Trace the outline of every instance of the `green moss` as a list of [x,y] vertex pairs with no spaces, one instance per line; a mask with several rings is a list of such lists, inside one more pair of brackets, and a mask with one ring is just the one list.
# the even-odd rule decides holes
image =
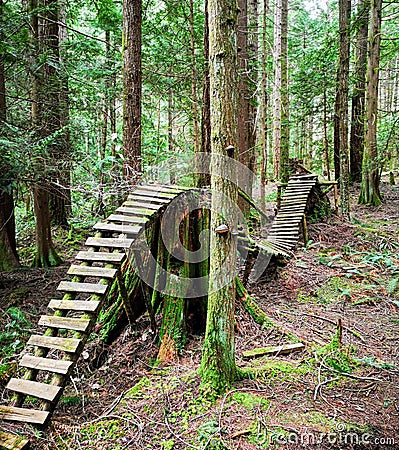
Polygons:
[[142,377],[139,382],[134,385],[128,392],[125,396],[125,398],[129,399],[130,398],[142,398],[145,392],[150,385],[151,387],[151,380],[146,377]]
[[304,362],[299,363],[286,361],[279,361],[260,358],[250,367],[245,368],[247,375],[256,379],[278,379],[280,382],[293,380],[306,374],[311,373],[314,369],[312,366]]
[[96,444],[106,441],[112,442],[112,450],[118,450],[124,448],[116,442],[117,440],[125,436],[126,432],[124,425],[124,421],[121,419],[105,419],[82,426],[80,430],[80,442],[84,443],[85,439],[92,447],[88,448],[99,448]]
[[234,392],[231,397],[231,402],[235,402],[240,405],[241,405],[250,411],[254,411],[255,407],[257,409],[262,408],[265,412],[270,405],[270,401],[262,397],[257,395],[244,392]]

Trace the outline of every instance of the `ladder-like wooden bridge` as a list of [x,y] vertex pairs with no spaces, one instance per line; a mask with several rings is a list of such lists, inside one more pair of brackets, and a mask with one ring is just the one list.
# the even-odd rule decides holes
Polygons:
[[[38,323],[44,330],[42,334],[35,334],[30,337],[22,354],[19,365],[23,372],[19,378],[11,378],[7,386],[14,394],[11,406],[0,406],[0,419],[29,423],[42,426],[48,422],[62,393],[72,371],[95,324],[99,313],[112,285],[120,276],[120,268],[126,257],[126,253],[154,215],[178,196],[189,189],[176,186],[155,185],[137,186],[124,203],[104,221],[95,225],[96,235],[86,240],[87,250],[78,252],[67,273],[72,277],[71,281],[61,281],[56,291],[63,296],[49,300],[48,309],[53,313],[41,316]],[[300,225],[303,219],[309,195],[317,180],[317,175],[294,176],[290,179],[279,210],[266,240],[257,244],[260,250],[275,254],[288,255],[298,242]],[[37,400],[33,404],[28,400],[33,397]]]

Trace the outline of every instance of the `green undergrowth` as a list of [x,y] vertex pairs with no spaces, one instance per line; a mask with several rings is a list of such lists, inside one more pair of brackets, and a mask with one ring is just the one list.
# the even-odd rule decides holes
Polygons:
[[0,329],[0,382],[7,380],[16,367],[15,360],[15,354],[19,353],[24,346],[25,342],[30,335],[32,329],[32,325],[30,321],[22,310],[15,306],[14,306],[7,309],[1,318],[2,320],[2,325]]

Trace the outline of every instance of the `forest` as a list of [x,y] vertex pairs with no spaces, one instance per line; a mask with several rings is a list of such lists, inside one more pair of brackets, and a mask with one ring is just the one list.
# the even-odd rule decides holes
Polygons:
[[399,444],[399,234],[399,3],[386,0],[79,0],[0,0],[0,449],[171,449],[397,449]]

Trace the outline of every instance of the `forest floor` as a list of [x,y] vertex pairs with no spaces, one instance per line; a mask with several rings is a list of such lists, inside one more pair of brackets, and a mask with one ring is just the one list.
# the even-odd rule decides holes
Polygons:
[[[249,286],[250,293],[271,320],[262,326],[257,325],[238,301],[236,305],[236,360],[240,369],[248,369],[252,376],[237,382],[233,388],[214,403],[201,394],[198,373],[203,336],[192,335],[178,362],[170,366],[156,365],[157,345],[146,317],[141,318],[134,329],[126,328],[115,342],[108,346],[93,335],[75,369],[49,427],[43,431],[9,423],[0,423],[0,429],[23,434],[32,438],[32,450],[78,450],[157,449],[161,450],[206,449],[250,450],[271,448],[288,449],[312,448],[323,449],[399,449],[399,191],[385,185],[387,202],[378,208],[364,208],[353,203],[351,224],[335,216],[324,222],[309,225],[310,241],[306,248],[300,244],[295,254],[274,272]],[[65,274],[66,266],[52,270],[26,269],[1,274],[0,307],[0,335],[3,339],[0,364],[0,403],[7,403],[4,387],[15,366],[16,354],[36,325],[37,317],[45,312],[46,300]],[[283,345],[299,341],[305,344],[305,350],[285,355],[244,359],[243,352],[254,348]],[[342,339],[337,332],[339,319],[342,324]]]

